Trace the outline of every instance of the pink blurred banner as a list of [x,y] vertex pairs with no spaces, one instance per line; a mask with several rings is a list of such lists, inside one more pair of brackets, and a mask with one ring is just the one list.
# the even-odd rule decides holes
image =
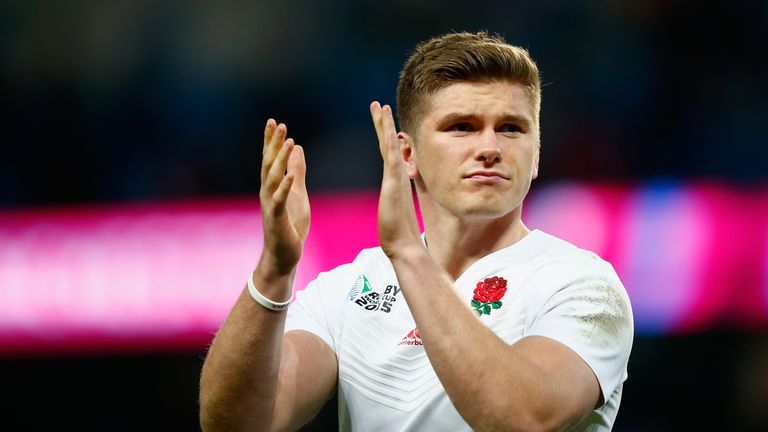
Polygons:
[[[223,200],[145,203],[87,207],[0,211],[0,354],[24,353],[199,350],[208,343],[238,296],[259,256],[262,244],[260,214],[257,198]],[[614,264],[631,296],[639,333],[693,332],[724,325],[741,328],[768,328],[768,190],[745,191],[719,184],[654,183],[637,187],[572,183],[561,183],[540,188],[528,198],[523,217],[530,228],[538,228],[592,250]],[[377,191],[312,195],[312,225],[295,286],[303,288],[317,273],[352,260],[361,248],[376,246]]]

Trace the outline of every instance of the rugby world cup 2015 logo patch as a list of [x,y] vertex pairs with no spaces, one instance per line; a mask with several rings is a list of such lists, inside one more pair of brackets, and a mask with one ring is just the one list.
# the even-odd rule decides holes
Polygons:
[[349,300],[368,311],[374,311],[378,310],[387,313],[391,312],[393,306],[397,300],[397,296],[400,290],[398,286],[393,284],[387,285],[385,289],[381,293],[374,290],[370,282],[365,275],[360,274],[356,280],[349,294]]
[[350,291],[349,296],[349,300],[352,301],[358,296],[372,291],[369,280],[365,276],[361,274],[356,279],[352,289]]

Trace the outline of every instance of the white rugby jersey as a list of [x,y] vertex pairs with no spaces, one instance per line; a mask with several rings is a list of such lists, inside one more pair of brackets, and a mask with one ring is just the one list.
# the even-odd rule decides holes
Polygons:
[[[305,330],[317,335],[335,351],[338,360],[339,430],[371,431],[378,430],[446,431],[472,430],[453,406],[426,356],[418,330],[404,298],[391,263],[379,247],[362,251],[353,262],[321,274],[297,295],[288,312],[286,331]],[[594,254],[535,229],[515,244],[484,257],[473,264],[455,282],[456,291],[469,307],[480,310],[479,319],[510,345],[529,335],[545,336],[563,343],[581,356],[597,376],[605,401],[603,405],[589,414],[575,430],[606,431],[611,429],[618,410],[633,336],[633,318],[628,296],[611,265]],[[472,302],[477,283],[491,277],[503,278],[507,283],[507,290],[497,304]],[[467,364],[467,373],[472,373],[472,365]]]

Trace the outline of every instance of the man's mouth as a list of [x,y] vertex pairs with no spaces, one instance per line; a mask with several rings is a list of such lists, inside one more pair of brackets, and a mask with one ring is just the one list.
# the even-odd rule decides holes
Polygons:
[[509,179],[500,173],[493,171],[478,171],[471,173],[467,176],[465,178],[481,184],[490,184],[488,185],[497,184],[505,181]]
[[510,179],[498,172],[494,171],[477,171],[469,173],[465,178],[474,182],[485,185],[493,185],[501,183]]

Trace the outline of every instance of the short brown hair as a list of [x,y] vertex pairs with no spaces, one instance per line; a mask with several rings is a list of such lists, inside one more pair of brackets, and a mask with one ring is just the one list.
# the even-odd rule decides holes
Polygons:
[[465,81],[497,81],[506,80],[519,83],[526,88],[534,115],[534,121],[538,124],[541,100],[541,87],[538,68],[525,49],[508,44],[500,35],[490,35],[486,32],[470,33],[463,32],[446,34],[418,44],[406,62],[401,72],[397,92],[397,116],[401,130],[415,136],[423,116],[428,106],[429,98],[439,90],[453,83]]

